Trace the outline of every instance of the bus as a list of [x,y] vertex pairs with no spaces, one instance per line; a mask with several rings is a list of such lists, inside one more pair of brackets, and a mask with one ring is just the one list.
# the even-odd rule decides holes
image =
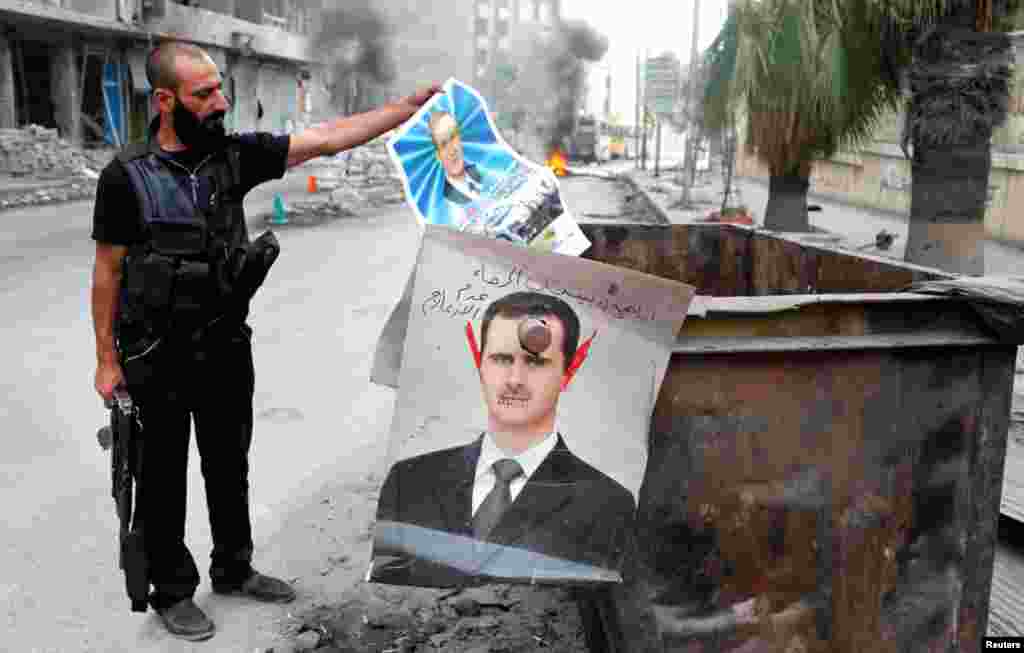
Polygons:
[[631,125],[610,125],[609,155],[611,159],[630,159],[634,157],[635,131]]
[[573,139],[573,148],[572,157],[581,160],[593,163],[606,161],[610,159],[610,128],[607,122],[597,119],[592,116],[579,117]]

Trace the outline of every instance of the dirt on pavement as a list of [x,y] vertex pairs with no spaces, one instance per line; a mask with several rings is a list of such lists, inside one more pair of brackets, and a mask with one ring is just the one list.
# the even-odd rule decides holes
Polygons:
[[292,558],[288,568],[299,574],[288,579],[299,589],[300,599],[289,608],[286,618],[275,624],[277,644],[260,652],[289,653],[300,651],[363,653],[408,653],[434,651],[457,653],[522,653],[541,650],[563,653],[587,652],[578,611],[566,589],[525,586],[498,585],[454,591],[372,584],[362,581],[368,566],[373,523],[380,482],[375,474],[361,480],[326,484],[300,508],[291,511],[272,548]]

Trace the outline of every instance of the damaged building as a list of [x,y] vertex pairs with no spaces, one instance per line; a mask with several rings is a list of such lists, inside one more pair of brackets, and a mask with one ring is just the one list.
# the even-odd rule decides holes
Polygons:
[[311,32],[316,22],[316,7],[290,0],[0,0],[0,129],[36,125],[57,130],[62,138],[77,145],[119,145],[144,138],[146,126],[154,114],[145,72],[145,57],[152,45],[169,36],[192,42],[207,50],[224,75],[225,92],[234,100],[228,118],[230,129],[286,133],[332,113],[326,89],[325,67],[312,58]]

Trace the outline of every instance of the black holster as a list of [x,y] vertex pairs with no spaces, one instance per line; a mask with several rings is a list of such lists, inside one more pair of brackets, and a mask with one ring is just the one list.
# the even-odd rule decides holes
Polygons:
[[233,297],[244,304],[251,299],[265,280],[270,269],[280,253],[280,245],[274,233],[268,230],[255,239],[244,249],[244,253],[237,265],[237,274],[233,284],[232,293]]

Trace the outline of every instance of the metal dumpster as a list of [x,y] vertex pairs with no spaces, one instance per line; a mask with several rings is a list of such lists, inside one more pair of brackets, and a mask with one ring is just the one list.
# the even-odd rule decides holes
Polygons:
[[650,460],[641,492],[636,543],[624,585],[596,600],[584,615],[592,650],[631,651],[752,652],[978,651],[986,628],[1017,340],[1012,332],[998,333],[972,301],[905,290],[915,283],[956,279],[939,271],[848,252],[736,225],[644,225],[602,222],[581,225],[593,244],[584,257],[693,284],[700,293],[683,328],[656,405],[650,435]]

